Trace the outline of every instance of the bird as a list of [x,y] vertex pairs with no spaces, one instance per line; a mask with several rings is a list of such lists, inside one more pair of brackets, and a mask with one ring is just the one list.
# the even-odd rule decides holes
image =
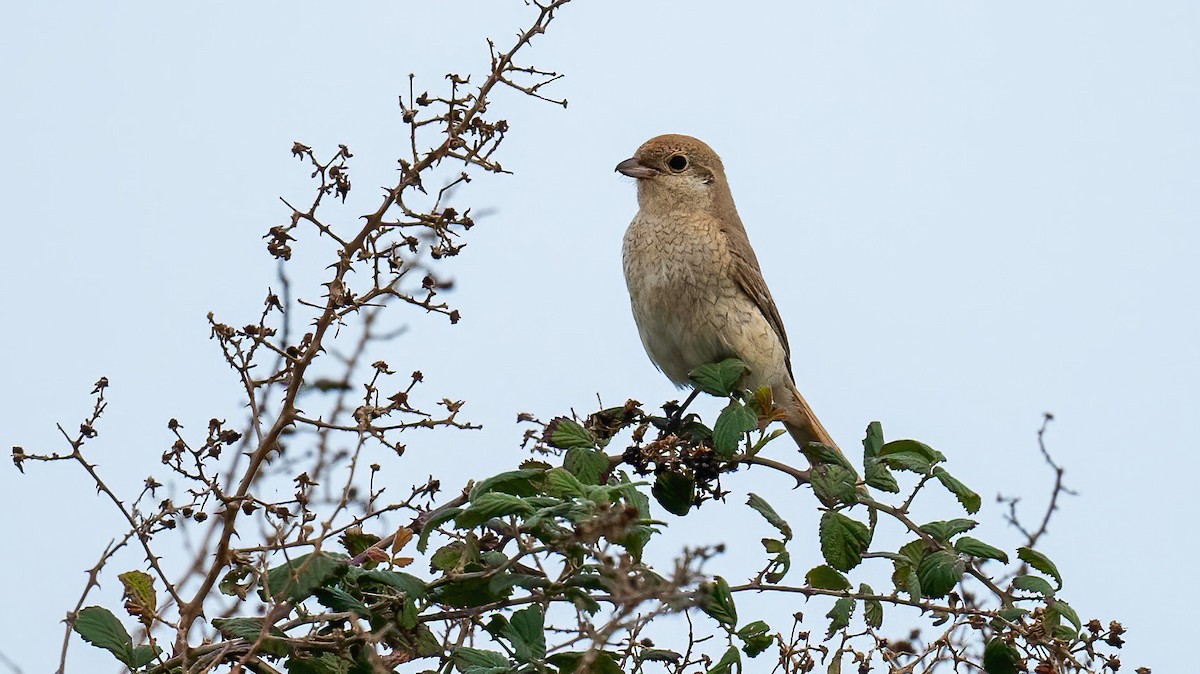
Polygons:
[[783,410],[783,425],[809,459],[808,442],[818,442],[842,453],[797,388],[791,364],[791,353],[784,325],[734,202],[721,159],[705,142],[687,135],[667,134],[651,138],[615,167],[617,172],[636,179],[638,210],[624,234],[622,254],[624,274],[639,335],[649,359],[679,388],[691,385],[689,373],[699,366],[732,357],[742,360],[749,368],[742,382],[750,391],[769,385],[774,403]]

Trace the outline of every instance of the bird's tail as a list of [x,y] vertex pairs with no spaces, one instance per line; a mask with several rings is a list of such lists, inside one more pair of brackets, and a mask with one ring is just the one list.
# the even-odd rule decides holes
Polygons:
[[818,442],[831,448],[844,458],[846,465],[853,467],[853,463],[849,461],[794,385],[789,383],[786,393],[792,400],[779,400],[780,403],[792,403],[783,405],[788,415],[783,421],[786,429],[804,454],[813,462],[813,458],[808,449],[808,442]]

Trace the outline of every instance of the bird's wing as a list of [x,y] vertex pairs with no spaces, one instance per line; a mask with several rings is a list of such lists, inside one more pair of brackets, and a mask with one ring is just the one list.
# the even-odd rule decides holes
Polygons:
[[[792,375],[790,348],[783,322],[763,276],[757,260],[742,228],[742,231],[728,231],[727,236],[740,236],[746,242],[745,246],[731,246],[731,253],[733,260],[733,277],[740,288],[756,305],[776,333],[784,349],[788,374]],[[748,251],[746,255],[739,251]]]

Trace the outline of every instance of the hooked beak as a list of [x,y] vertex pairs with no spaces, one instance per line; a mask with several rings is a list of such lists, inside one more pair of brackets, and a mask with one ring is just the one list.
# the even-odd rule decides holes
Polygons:
[[627,176],[640,179],[652,177],[658,174],[657,170],[651,167],[643,165],[635,158],[630,158],[621,162],[615,167],[615,171],[619,172]]

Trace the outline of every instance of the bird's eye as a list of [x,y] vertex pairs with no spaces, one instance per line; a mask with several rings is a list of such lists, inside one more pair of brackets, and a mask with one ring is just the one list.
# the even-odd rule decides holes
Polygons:
[[681,172],[686,169],[688,165],[688,161],[686,157],[682,155],[675,155],[669,158],[667,163],[670,169],[674,172]]

